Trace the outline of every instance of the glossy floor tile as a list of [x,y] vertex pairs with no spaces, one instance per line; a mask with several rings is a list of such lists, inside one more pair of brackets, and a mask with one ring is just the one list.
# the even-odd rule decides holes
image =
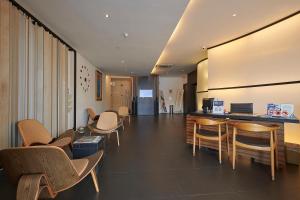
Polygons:
[[[118,148],[116,142],[116,138],[112,135],[108,144],[104,164],[98,171],[98,175],[100,186],[100,193],[96,193],[93,186],[91,177],[88,177],[79,184],[72,188],[59,194],[56,199],[74,199],[133,200],[246,200],[250,199],[263,200],[272,199],[300,200],[300,172],[297,166],[289,165],[284,169],[277,171],[276,182],[271,181],[269,166],[262,165],[245,158],[238,158],[237,167],[236,171],[232,170],[230,161],[225,154],[223,158],[223,164],[219,166],[217,152],[202,148],[194,158],[192,155],[192,149],[190,145],[185,144],[185,131],[184,116],[180,115],[160,115],[159,117],[147,116],[134,117],[131,124],[126,126],[126,130],[120,134],[120,147]],[[0,199],[15,199],[15,188],[8,183],[2,171],[0,177]]]

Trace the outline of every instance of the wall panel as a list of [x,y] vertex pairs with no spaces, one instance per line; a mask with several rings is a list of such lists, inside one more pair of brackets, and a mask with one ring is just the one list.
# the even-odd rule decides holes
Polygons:
[[[17,122],[24,119],[35,119],[41,122],[49,131],[53,137],[57,137],[61,133],[66,132],[68,119],[67,112],[67,106],[68,76],[73,76],[73,74],[68,74],[68,48],[49,33],[32,19],[13,6],[11,2],[7,0],[0,0],[0,92],[1,96],[0,101],[0,149],[12,146],[17,146],[22,144],[17,128]],[[60,122],[58,129],[58,121]]]
[[[235,41],[208,50],[208,74],[205,71],[199,72],[198,77],[205,85],[206,75],[208,75],[207,82],[209,91],[206,93],[198,93],[198,109],[201,109],[201,102],[203,97],[213,97],[221,99],[225,101],[225,109],[230,110],[230,103],[243,103],[254,102],[254,112],[258,114],[266,114],[266,103],[290,103],[295,105],[295,112],[296,116],[300,117],[300,84],[281,85],[261,87],[253,87],[238,89],[231,89],[209,90],[213,88],[241,86],[288,81],[295,81],[300,80],[300,70],[299,66],[300,60],[300,39],[299,35],[300,25],[300,14],[265,29]],[[285,124],[285,141],[292,143],[300,143],[300,124]]]
[[10,73],[9,68],[9,40],[10,35],[9,32],[9,5],[8,1],[4,0],[0,0],[0,73],[0,96],[1,94],[0,103],[0,111],[1,109],[0,116],[0,147],[8,147],[10,142],[9,139],[9,113],[10,87],[9,83],[10,83],[9,77]]

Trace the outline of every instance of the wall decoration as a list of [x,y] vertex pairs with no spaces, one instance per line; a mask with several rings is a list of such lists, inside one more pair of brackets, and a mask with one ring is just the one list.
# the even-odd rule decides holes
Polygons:
[[161,111],[166,113],[167,111],[166,105],[165,102],[164,95],[162,90],[160,90],[160,95],[161,107]]
[[82,65],[80,69],[80,74],[79,72],[80,80],[80,85],[84,92],[86,93],[90,87],[91,80],[90,79],[90,74],[89,69],[85,66]]
[[102,101],[102,73],[100,71],[96,70],[96,77],[95,75],[96,79],[96,100],[98,101]]

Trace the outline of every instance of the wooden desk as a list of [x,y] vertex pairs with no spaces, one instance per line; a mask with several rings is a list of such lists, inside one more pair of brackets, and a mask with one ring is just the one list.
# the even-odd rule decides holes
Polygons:
[[[281,167],[285,166],[285,159],[284,136],[284,123],[299,123],[299,120],[296,118],[290,118],[272,117],[264,115],[258,116],[259,115],[227,114],[214,114],[199,112],[193,112],[195,113],[188,114],[186,118],[186,144],[193,144],[193,132],[194,120],[197,118],[213,118],[228,119],[229,131],[230,152],[232,152],[232,137],[233,123],[238,122],[246,122],[255,123],[259,124],[266,125],[276,124],[280,126],[280,128],[277,132],[278,138],[278,158],[279,166]],[[238,148],[236,154],[246,156],[252,158],[257,162],[263,163],[269,165],[270,165],[270,157],[269,153]],[[214,142],[208,141],[201,141],[201,145],[213,149],[218,149],[218,144]],[[267,133],[263,133],[259,134],[255,133],[249,133],[245,132],[244,134],[250,137],[256,137],[267,138]],[[226,152],[226,143],[222,144],[222,149]],[[207,127],[207,129],[213,129],[208,127]]]

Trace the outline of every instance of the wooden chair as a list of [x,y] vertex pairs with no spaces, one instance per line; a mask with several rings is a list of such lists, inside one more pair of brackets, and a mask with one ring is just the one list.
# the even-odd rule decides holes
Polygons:
[[88,123],[97,122],[98,118],[99,120],[99,115],[96,115],[96,114],[92,108],[87,108],[88,116]]
[[112,133],[116,133],[117,138],[117,142],[118,146],[120,146],[119,139],[119,135],[118,128],[121,126],[119,126],[117,113],[113,112],[104,112],[102,113],[101,113],[98,121],[97,124],[90,125],[88,126],[92,133],[95,134],[105,135],[109,138]]
[[[236,123],[235,125],[234,123],[233,136],[233,169],[235,169],[236,155],[236,147],[251,149],[255,151],[261,151],[270,152],[271,164],[271,170],[272,180],[275,180],[275,159],[274,154],[276,150],[277,152],[277,136],[276,132],[279,128],[279,126],[275,125],[271,126],[267,126],[251,123]],[[241,134],[244,131],[255,133],[269,133],[269,139],[254,137],[245,136]],[[276,164],[278,168],[278,160],[276,157]],[[276,151],[276,156],[277,158],[278,154]]]
[[74,160],[70,160],[64,151],[60,148],[53,146],[33,146],[29,147],[22,147],[6,149],[0,151],[0,162],[10,181],[17,186],[17,200],[36,200],[39,198],[53,198],[60,192],[68,189],[75,185],[85,178],[88,174],[92,175],[93,180],[96,191],[99,192],[99,188],[95,168],[103,155],[103,151],[99,151],[92,155],[83,159]]
[[[193,144],[193,156],[195,156],[196,139],[198,138],[199,146],[199,151],[201,147],[201,140],[215,141],[218,142],[219,160],[220,165],[222,162],[222,142],[223,140],[227,140],[227,146],[228,156],[229,154],[229,145],[228,132],[228,128],[226,122],[226,121],[208,119],[204,118],[200,118],[200,119],[195,120],[194,125]],[[203,130],[203,126],[214,126],[218,127],[218,131],[212,131],[204,129]],[[222,125],[226,125],[226,131],[222,133]]]
[[131,118],[129,112],[129,110],[127,106],[121,106],[120,108],[119,106],[118,112],[119,116],[124,119],[128,118],[128,121],[130,125]]
[[18,125],[19,132],[23,140],[23,145],[25,146],[40,145],[45,145],[56,146],[62,148],[66,147],[70,145],[73,139],[73,138],[69,136],[65,137],[60,137],[55,140],[51,137],[51,135],[45,127],[39,121],[32,119],[26,119],[28,120],[23,120],[18,122],[17,127]]

